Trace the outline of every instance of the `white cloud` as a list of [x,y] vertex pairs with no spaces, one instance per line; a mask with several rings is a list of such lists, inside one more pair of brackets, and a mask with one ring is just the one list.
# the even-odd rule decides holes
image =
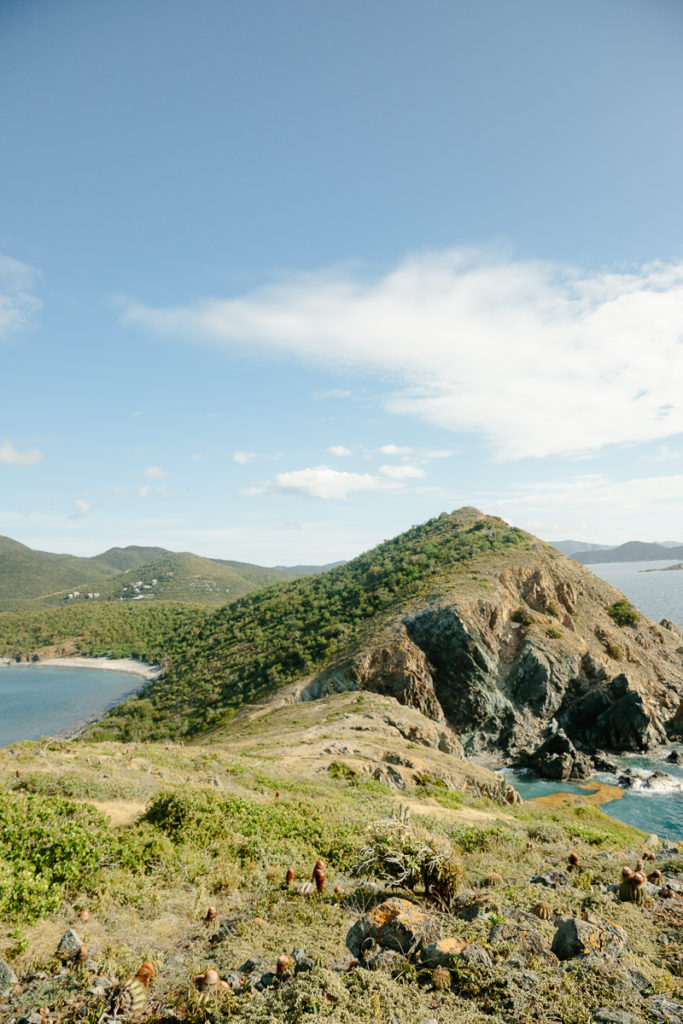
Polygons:
[[394,444],[388,444],[379,448],[379,453],[391,456],[402,456],[411,454],[414,450],[410,447],[402,446],[398,446]]
[[84,499],[76,499],[74,503],[75,507],[77,511],[84,514],[92,507],[92,503]]
[[190,458],[194,461],[205,461],[205,455],[201,453],[193,453]]
[[39,449],[26,449],[20,452],[11,441],[7,440],[0,444],[0,465],[12,465],[21,466],[34,465],[44,460],[44,454]]
[[30,326],[41,309],[41,301],[33,294],[39,275],[35,269],[28,265],[0,254],[0,339],[16,331]]
[[142,499],[146,499],[149,495],[151,491],[151,487],[147,485],[142,487],[138,491],[138,496]]
[[143,474],[147,479],[156,480],[166,479],[170,474],[157,465],[150,465],[145,469]]
[[590,531],[585,540],[617,544],[629,540],[675,535],[680,523],[680,508],[683,501],[683,474],[616,480],[600,474],[584,474],[564,480],[549,482],[537,482],[511,488],[507,494],[479,494],[472,497],[472,502],[490,513],[495,513],[544,538],[555,538],[575,535],[578,530]]
[[343,457],[350,456],[352,453],[350,449],[345,446],[341,445],[336,445],[328,448],[328,451],[332,454],[338,457]]
[[391,482],[372,475],[341,471],[323,465],[277,474],[272,480],[260,487],[251,488],[244,492],[252,495],[276,492],[298,494],[325,499],[345,499],[351,494],[366,491],[378,491],[390,489],[397,485]]
[[123,321],[163,333],[198,337],[215,344],[255,346],[336,367],[347,366],[372,371],[395,386],[385,403],[391,413],[420,417],[441,428],[478,434],[500,459],[580,454],[609,445],[664,439],[683,430],[683,263],[652,263],[630,271],[589,270],[538,261],[516,261],[498,253],[459,249],[413,256],[382,277],[371,281],[355,279],[346,271],[292,277],[281,284],[228,300],[208,299],[183,307],[157,309],[130,302]]
[[424,477],[425,471],[415,466],[409,465],[383,465],[379,467],[379,473],[388,478],[395,480],[415,479]]
[[248,464],[252,459],[256,457],[256,453],[238,450],[233,453],[233,459],[236,463],[244,465]]

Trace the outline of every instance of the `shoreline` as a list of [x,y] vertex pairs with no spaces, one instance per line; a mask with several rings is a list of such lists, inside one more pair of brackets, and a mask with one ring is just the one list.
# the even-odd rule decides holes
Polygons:
[[68,656],[59,658],[50,658],[34,662],[18,662],[9,658],[0,658],[0,666],[15,667],[38,667],[43,666],[69,668],[82,668],[116,671],[139,676],[148,682],[157,679],[163,670],[163,666],[153,665],[134,659],[111,659],[104,657],[92,657]]

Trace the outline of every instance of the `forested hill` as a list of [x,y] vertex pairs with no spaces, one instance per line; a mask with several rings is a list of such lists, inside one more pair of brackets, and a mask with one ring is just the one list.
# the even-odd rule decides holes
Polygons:
[[541,542],[495,518],[468,508],[431,520],[326,573],[272,586],[211,612],[174,606],[128,607],[124,605],[62,610],[29,616],[0,616],[0,645],[4,654],[29,656],[52,646],[78,650],[85,654],[121,656],[128,653],[154,661],[164,660],[169,666],[156,684],[147,687],[142,698],[123,703],[104,720],[103,727],[110,736],[136,737],[196,734],[214,725],[241,705],[355,651],[381,634],[383,628],[412,601],[442,594],[457,584],[484,586],[488,569],[500,570],[508,550]]

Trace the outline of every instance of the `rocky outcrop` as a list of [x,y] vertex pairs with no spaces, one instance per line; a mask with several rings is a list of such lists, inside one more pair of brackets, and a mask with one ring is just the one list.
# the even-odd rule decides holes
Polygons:
[[444,711],[435,692],[433,678],[424,652],[405,635],[396,643],[376,649],[359,658],[351,666],[351,676],[359,690],[368,689],[374,692],[394,697],[398,702],[415,708],[432,720],[439,722],[445,721]]
[[591,771],[590,755],[599,749],[601,765],[608,764],[604,752],[645,752],[683,733],[683,632],[668,619],[657,625],[640,615],[629,625],[619,627],[608,611],[623,595],[572,560],[530,537],[530,543],[486,564],[483,581],[472,570],[450,581],[447,593],[416,601],[404,609],[376,644],[308,681],[301,695],[309,698],[344,689],[372,690],[418,710],[450,735],[451,748],[471,756],[504,755],[531,766],[550,779],[587,778]]
[[593,764],[588,756],[578,751],[562,729],[559,729],[550,737],[533,753],[529,759],[530,766],[534,768],[537,774],[544,778],[560,781],[572,779],[583,780],[590,778],[593,771]]

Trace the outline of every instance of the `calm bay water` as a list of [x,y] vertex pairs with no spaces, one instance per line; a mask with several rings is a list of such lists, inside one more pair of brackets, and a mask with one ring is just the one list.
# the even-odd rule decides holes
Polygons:
[[0,666],[0,747],[24,740],[57,735],[74,730],[141,686],[143,681],[138,675],[111,670],[25,665]]
[[645,571],[652,569],[662,569],[671,564],[676,564],[676,559],[660,561],[613,563],[599,563],[585,567],[596,575],[620,589],[630,601],[646,615],[658,623],[663,618],[667,618],[675,622],[683,628],[683,570],[659,571]]

